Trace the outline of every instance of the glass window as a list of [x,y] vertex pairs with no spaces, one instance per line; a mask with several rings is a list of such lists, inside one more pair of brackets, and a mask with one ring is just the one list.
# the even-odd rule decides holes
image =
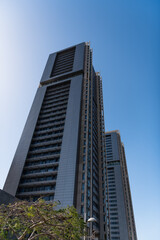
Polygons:
[[85,173],[83,173],[82,176],[82,180],[85,180]]
[[85,164],[83,164],[83,170],[85,170]]
[[84,206],[82,204],[81,209],[81,214],[85,213],[84,212]]
[[81,197],[81,201],[84,202],[84,193],[82,193]]

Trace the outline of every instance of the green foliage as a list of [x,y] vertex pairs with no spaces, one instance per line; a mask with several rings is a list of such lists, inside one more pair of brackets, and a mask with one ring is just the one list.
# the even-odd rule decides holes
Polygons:
[[81,217],[78,214],[76,210],[73,206],[57,210],[57,203],[46,203],[44,200],[40,199],[35,202],[30,203],[26,201],[19,201],[12,204],[6,205],[0,205],[0,239],[4,240],[6,239],[25,240],[23,239],[34,240],[48,240],[52,239],[67,240],[79,240],[84,233],[85,224]]

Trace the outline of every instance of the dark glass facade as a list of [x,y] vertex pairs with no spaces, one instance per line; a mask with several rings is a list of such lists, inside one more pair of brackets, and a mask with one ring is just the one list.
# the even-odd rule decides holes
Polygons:
[[[117,217],[116,192],[115,187],[110,185],[114,177],[109,160],[111,153],[108,144],[106,149],[104,121],[102,85],[102,80],[99,73],[96,73],[92,64],[92,51],[89,43],[82,43],[77,45],[50,55],[45,68],[27,120],[19,143],[10,169],[4,186],[4,190],[13,196],[30,201],[34,201],[41,197],[48,201],[60,201],[62,207],[69,205],[74,205],[77,209],[78,213],[82,215],[85,222],[91,217],[95,218],[97,222],[89,223],[89,235],[96,231],[99,240],[108,240],[119,239],[118,236],[111,237],[113,230],[118,232],[116,223]],[[106,158],[106,150],[108,159],[108,168]],[[119,163],[118,159],[114,163]],[[113,219],[114,223],[110,225]]]
[[20,199],[25,199],[29,201],[34,201],[42,196],[46,201],[60,200],[62,208],[68,205],[74,205],[83,217],[86,222],[89,217],[95,217],[97,222],[91,223],[89,227],[91,235],[93,230],[96,230],[99,235],[100,239],[107,239],[108,230],[106,219],[105,171],[104,136],[103,104],[102,89],[102,83],[100,75],[94,71],[92,63],[92,52],[89,43],[83,43],[67,49],[51,54],[47,62],[45,69],[23,132],[4,187],[5,191]]

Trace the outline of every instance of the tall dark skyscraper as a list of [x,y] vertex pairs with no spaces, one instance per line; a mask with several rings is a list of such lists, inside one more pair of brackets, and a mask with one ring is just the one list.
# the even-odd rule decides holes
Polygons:
[[105,138],[106,143],[107,163],[107,169],[108,189],[107,187],[109,198],[109,207],[110,229],[110,233],[111,239],[130,240],[137,240],[136,230],[135,225],[133,209],[132,204],[130,188],[125,155],[124,146],[121,140],[120,135],[118,131],[112,131],[106,133]]
[[73,47],[51,54],[49,57],[38,89],[25,126],[4,187],[5,191],[20,199],[35,200],[42,195],[46,201],[58,200],[61,202],[61,206],[74,205],[77,209],[79,213],[83,215],[85,221],[90,217],[96,218],[98,222],[90,223],[90,235],[93,228],[100,233],[100,239],[107,239],[106,204],[106,200],[104,192],[105,188],[105,173],[104,136],[103,104],[102,91],[102,83],[100,75],[94,71],[92,64],[92,52],[88,43],[82,43]]
[[[91,236],[93,229],[99,234],[98,240],[114,240],[121,239],[119,235],[112,237],[112,222],[109,215],[112,210],[108,203],[108,196],[107,175],[107,170],[109,173],[109,166],[107,169],[104,122],[102,86],[102,81],[99,73],[96,73],[92,64],[92,52],[89,43],[82,43],[50,55],[45,68],[33,103],[17,149],[10,169],[3,190],[20,199],[30,200],[34,201],[42,196],[46,201],[60,201],[62,207],[69,205],[74,205],[77,209],[78,213],[81,214],[86,222],[90,217],[94,217],[97,221],[96,222],[88,223]],[[125,227],[130,228],[127,221]],[[124,238],[123,240],[128,239],[132,238]]]

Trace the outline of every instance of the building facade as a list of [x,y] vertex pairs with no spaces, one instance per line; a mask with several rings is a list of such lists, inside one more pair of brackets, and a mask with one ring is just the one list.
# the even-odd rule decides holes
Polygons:
[[107,221],[106,196],[105,192],[106,186],[106,177],[105,140],[103,110],[102,81],[100,75],[94,71],[92,63],[92,52],[89,43],[82,43],[70,48],[51,54],[49,57],[33,103],[17,149],[10,169],[3,190],[20,199],[35,200],[42,196],[47,201],[60,201],[62,207],[73,204],[84,218],[84,222],[91,217],[95,217],[97,221],[89,224],[90,236],[94,229],[99,235],[99,239],[109,239],[109,222]]
[[19,143],[10,169],[4,187],[4,191],[19,199],[31,201],[36,201],[39,197],[43,197],[47,201],[60,201],[62,207],[70,206],[74,205],[77,209],[78,213],[82,215],[85,222],[91,217],[95,218],[96,222],[88,223],[90,237],[95,230],[99,240],[137,240],[132,206],[124,149],[118,131],[108,132],[105,136],[102,85],[102,81],[99,73],[96,73],[92,64],[92,51],[89,43],[82,43],[50,55],[45,68],[27,120]]
[[133,209],[132,204],[130,188],[125,155],[124,146],[121,140],[120,135],[118,131],[110,131],[105,134],[106,149],[107,157],[107,184],[108,200],[110,227],[110,240],[137,240],[136,230],[135,225]]

